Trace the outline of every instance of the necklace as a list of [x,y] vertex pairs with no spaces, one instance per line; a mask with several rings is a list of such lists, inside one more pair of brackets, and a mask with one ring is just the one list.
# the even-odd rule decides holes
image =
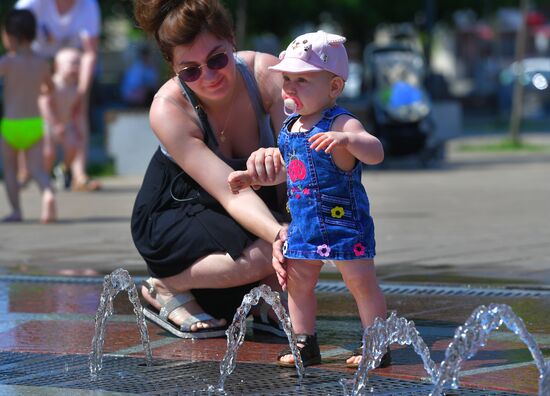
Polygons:
[[237,81],[235,81],[235,86],[233,87],[233,91],[231,95],[230,104],[229,109],[228,107],[227,115],[224,122],[223,127],[218,133],[218,140],[223,143],[226,141],[225,130],[229,121],[234,103],[234,98],[237,87],[236,88]]

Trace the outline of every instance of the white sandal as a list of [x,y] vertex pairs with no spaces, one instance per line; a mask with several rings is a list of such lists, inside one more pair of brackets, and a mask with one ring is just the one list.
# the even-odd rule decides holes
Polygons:
[[147,279],[141,283],[146,287],[149,293],[161,306],[160,311],[156,310],[153,306],[149,305],[143,308],[143,312],[146,318],[178,337],[189,339],[199,339],[219,337],[224,337],[227,326],[222,326],[196,330],[192,332],[191,326],[198,322],[204,322],[216,319],[205,312],[194,315],[189,315],[179,327],[169,320],[168,317],[174,310],[196,299],[191,292],[180,293],[167,299],[159,295],[151,282],[152,278]]
[[[259,307],[260,311],[260,315],[253,315],[253,321],[251,324],[251,328],[256,332],[260,332],[269,333],[278,337],[286,338],[287,336],[281,323],[277,320],[273,319],[269,316],[269,312],[272,308],[270,304],[262,300]],[[288,296],[286,292],[280,292],[280,299],[284,306],[288,304]]]

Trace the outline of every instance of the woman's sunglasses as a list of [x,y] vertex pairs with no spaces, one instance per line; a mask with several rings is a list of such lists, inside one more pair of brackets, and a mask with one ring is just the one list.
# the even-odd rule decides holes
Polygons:
[[227,66],[229,60],[228,56],[226,52],[221,52],[216,54],[215,54],[208,58],[205,64],[194,66],[185,67],[177,73],[178,77],[181,80],[179,81],[188,83],[193,82],[199,79],[202,73],[202,68],[205,66],[212,70],[218,70],[222,69]]

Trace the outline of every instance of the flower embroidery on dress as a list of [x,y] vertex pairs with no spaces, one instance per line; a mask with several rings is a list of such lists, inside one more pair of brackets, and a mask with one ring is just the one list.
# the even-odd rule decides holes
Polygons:
[[304,188],[302,191],[304,195],[309,195],[310,191],[309,188]]
[[355,255],[359,257],[365,255],[365,247],[359,242],[360,243],[356,243],[353,248]]
[[306,167],[304,163],[300,160],[296,158],[292,159],[291,160],[287,168],[288,174],[292,182],[296,182],[298,180],[304,180],[306,176]]
[[317,248],[317,254],[318,254],[323,257],[328,257],[330,254],[331,249],[328,245],[324,244],[323,245],[319,245]]
[[336,206],[331,209],[331,216],[334,218],[338,218],[338,219],[343,217],[345,212],[343,208],[340,206]]

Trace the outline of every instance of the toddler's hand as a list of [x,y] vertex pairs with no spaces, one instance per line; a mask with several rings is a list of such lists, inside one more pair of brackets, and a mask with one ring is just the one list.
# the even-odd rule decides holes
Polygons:
[[326,132],[322,133],[318,133],[310,137],[308,140],[311,144],[311,149],[318,151],[324,149],[325,153],[330,153],[337,147],[347,147],[349,140],[345,132]]
[[249,175],[247,171],[235,171],[230,173],[228,177],[228,183],[231,190],[233,194],[238,194],[240,190],[242,190],[252,185],[253,178]]

